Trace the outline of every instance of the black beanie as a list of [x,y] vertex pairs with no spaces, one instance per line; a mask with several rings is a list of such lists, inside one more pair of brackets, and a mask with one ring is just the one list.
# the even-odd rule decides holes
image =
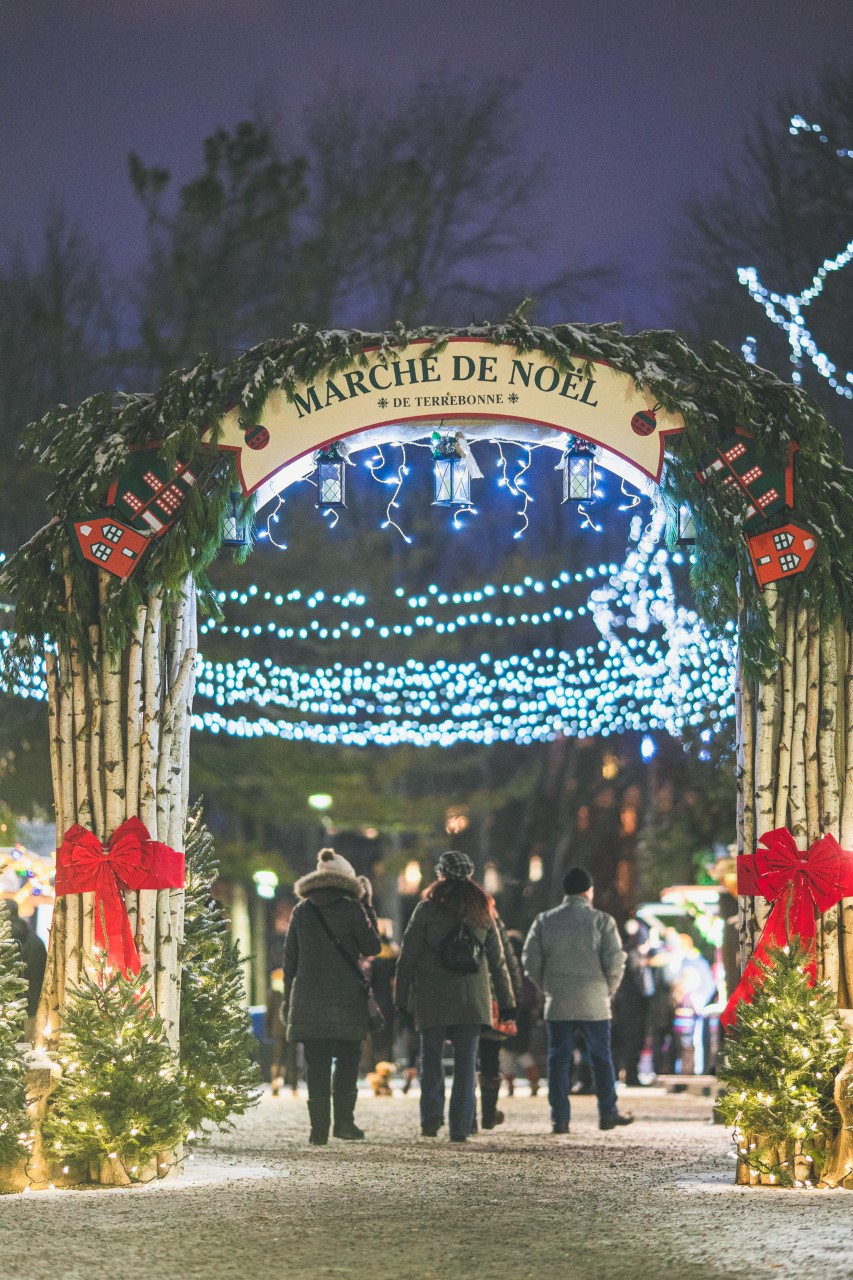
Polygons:
[[563,881],[563,888],[566,895],[584,894],[593,886],[592,878],[584,868],[578,867],[572,867],[566,874]]

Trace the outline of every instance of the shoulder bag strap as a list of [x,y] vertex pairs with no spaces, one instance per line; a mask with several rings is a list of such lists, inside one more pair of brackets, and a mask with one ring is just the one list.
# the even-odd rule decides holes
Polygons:
[[360,967],[333,932],[328,923],[323,913],[317,905],[309,899],[308,904],[313,910],[319,919],[324,930],[338,952],[357,976],[365,994],[372,994],[371,985],[363,973]]

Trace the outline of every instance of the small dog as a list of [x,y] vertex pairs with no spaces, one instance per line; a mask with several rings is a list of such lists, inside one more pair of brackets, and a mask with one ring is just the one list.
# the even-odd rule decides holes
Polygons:
[[367,1074],[366,1079],[368,1083],[372,1088],[374,1096],[393,1096],[390,1080],[396,1073],[396,1068],[393,1063],[385,1062],[377,1062],[374,1071]]

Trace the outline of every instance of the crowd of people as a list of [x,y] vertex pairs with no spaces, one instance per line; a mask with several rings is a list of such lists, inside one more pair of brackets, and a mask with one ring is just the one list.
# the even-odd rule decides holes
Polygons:
[[[351,1141],[365,1138],[354,1117],[365,1044],[375,1092],[387,1092],[400,1051],[404,1060],[403,1093],[420,1076],[420,1130],[423,1137],[436,1138],[446,1124],[450,1142],[464,1144],[478,1127],[490,1129],[504,1120],[498,1100],[503,1083],[511,1093],[520,1075],[536,1094],[545,1068],[553,1133],[569,1133],[573,1092],[595,1092],[600,1128],[608,1130],[633,1122],[617,1105],[616,1079],[640,1086],[642,1054],[652,1045],[655,1073],[686,1065],[689,1046],[684,1014],[699,1014],[715,992],[712,971],[689,937],[672,930],[655,939],[641,920],[631,918],[620,933],[614,918],[593,906],[594,886],[587,870],[576,866],[565,875],[563,903],[537,916],[526,937],[507,929],[493,900],[473,878],[474,866],[466,854],[450,851],[438,858],[435,879],[422,894],[398,946],[380,930],[369,881],[332,849],[322,849],[315,870],[297,882],[295,906],[285,942],[282,980],[268,1002],[267,1029],[274,1041],[273,1092],[284,1086],[297,1093],[301,1053],[307,1081],[311,1144],[326,1145],[330,1136]],[[452,1060],[452,1087],[445,1107],[446,1056]]]

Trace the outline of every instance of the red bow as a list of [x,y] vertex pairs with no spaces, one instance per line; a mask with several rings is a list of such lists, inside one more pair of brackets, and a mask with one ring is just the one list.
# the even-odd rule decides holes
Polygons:
[[58,852],[55,889],[56,896],[94,892],[94,942],[107,952],[108,962],[122,972],[138,973],[141,966],[123,894],[123,890],[182,888],[185,882],[185,860],[183,854],[151,838],[147,829],[138,817],[124,821],[112,835],[107,848],[103,847],[98,837],[78,824],[72,825],[66,832]]
[[[751,958],[721,1017],[722,1024],[727,1027],[735,1021],[737,1006],[742,999],[750,1002],[755,989],[764,980],[760,962],[768,963],[768,950],[772,947],[784,947],[796,935],[813,957],[816,939],[815,909],[823,913],[847,896],[853,896],[853,853],[843,850],[832,834],[824,835],[804,853],[797,846],[793,835],[784,827],[762,835],[756,855],[745,855],[738,858],[738,892],[742,895],[761,895],[774,904]],[[816,976],[816,964],[813,958],[808,966],[813,982]]]

